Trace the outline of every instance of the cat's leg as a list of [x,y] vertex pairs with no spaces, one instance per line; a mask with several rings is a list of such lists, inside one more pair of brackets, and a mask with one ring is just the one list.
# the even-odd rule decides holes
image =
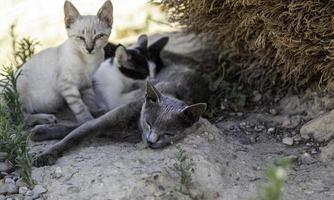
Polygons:
[[62,139],[65,137],[72,131],[80,125],[73,125],[53,124],[45,124],[43,125],[38,125],[34,127],[31,131],[30,139],[34,141],[41,141],[58,139]]
[[27,125],[30,126],[38,125],[43,124],[53,124],[57,123],[57,119],[55,115],[51,114],[47,114],[41,113],[34,114],[24,113],[24,119]]
[[97,102],[96,96],[94,90],[93,91],[92,86],[81,91],[83,101],[88,107],[93,116],[98,117],[105,113],[104,112],[103,109],[99,108],[99,107],[96,102]]
[[54,164],[61,153],[70,148],[76,145],[89,137],[93,137],[101,133],[110,135],[114,133],[107,131],[113,129],[126,130],[131,124],[137,124],[139,119],[142,102],[138,101],[133,103],[126,104],[112,110],[100,117],[87,122],[83,124],[74,130],[70,133],[62,140],[52,146],[51,147],[35,157],[33,163],[36,166],[42,166]]
[[82,99],[81,95],[78,89],[74,84],[69,81],[65,79],[66,80],[57,81],[60,83],[58,88],[59,88],[61,94],[64,98],[70,108],[75,116],[79,124],[80,123],[81,124],[85,122],[93,119],[93,118],[88,108],[84,103]]

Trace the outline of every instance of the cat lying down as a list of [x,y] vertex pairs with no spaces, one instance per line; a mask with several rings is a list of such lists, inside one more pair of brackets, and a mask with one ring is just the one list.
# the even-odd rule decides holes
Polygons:
[[184,131],[198,121],[206,109],[206,103],[201,103],[207,101],[209,93],[208,85],[201,73],[197,71],[200,64],[189,58],[185,65],[177,62],[179,55],[169,54],[167,58],[162,59],[164,67],[149,80],[140,85],[136,80],[130,83],[129,88],[132,84],[137,86],[131,91],[126,90],[120,94],[128,96],[121,103],[100,117],[89,121],[81,125],[67,126],[60,124],[49,124],[36,126],[33,130],[31,139],[36,141],[57,139],[61,140],[34,158],[34,165],[39,166],[50,165],[56,162],[57,158],[66,150],[71,148],[82,141],[94,136],[104,136],[112,139],[130,142],[137,142],[141,141],[151,148],[161,148],[173,143],[185,137]]

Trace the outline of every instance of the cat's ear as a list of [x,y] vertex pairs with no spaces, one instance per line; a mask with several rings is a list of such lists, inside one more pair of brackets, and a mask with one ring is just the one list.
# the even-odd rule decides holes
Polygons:
[[182,113],[189,119],[194,122],[198,121],[199,119],[204,113],[206,111],[207,105],[206,103],[196,103],[198,104],[193,104],[189,106],[188,106],[182,110]]
[[143,35],[140,35],[135,46],[137,48],[144,51],[147,51],[148,39],[147,35],[145,34],[141,34]]
[[113,6],[110,0],[107,0],[99,10],[97,14],[97,16],[101,21],[105,23],[110,27],[112,27],[113,23]]
[[165,47],[169,40],[169,37],[163,37],[159,39],[155,42],[151,44],[148,48],[149,52],[152,54],[160,54],[160,53],[164,47]]
[[121,65],[130,59],[130,58],[127,52],[125,47],[121,45],[119,46],[118,46],[115,52],[115,57],[114,59]]
[[155,102],[153,103],[158,103],[160,100],[161,96],[160,92],[156,89],[150,81],[147,81],[146,84],[146,93],[145,98],[146,96],[146,101]]
[[64,20],[66,28],[70,28],[70,26],[74,23],[76,19],[80,17],[80,14],[73,4],[69,1],[65,1],[64,6]]

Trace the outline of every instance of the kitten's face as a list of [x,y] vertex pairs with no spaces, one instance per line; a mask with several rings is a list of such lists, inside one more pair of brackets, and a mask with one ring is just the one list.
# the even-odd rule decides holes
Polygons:
[[114,61],[114,66],[119,68],[118,69],[127,77],[129,77],[133,79],[146,79],[146,78],[149,74],[149,62],[144,55],[140,53],[137,49],[127,49],[123,46],[120,46],[116,49]]
[[[168,37],[163,37],[158,40],[149,46],[148,45],[148,38],[146,34],[139,36],[138,41],[128,48],[126,48],[122,45],[118,46],[113,56],[114,58],[114,66],[118,67],[123,74],[124,75],[133,79],[146,79],[150,75],[150,71],[157,72],[162,68],[163,68],[163,64],[160,58],[160,53],[167,43],[168,41]],[[109,54],[112,55],[112,53]]]
[[144,104],[142,108],[140,121],[142,130],[142,141],[152,148],[161,148],[165,146],[173,143],[185,137],[184,131],[198,121],[200,117],[204,112],[206,108],[206,104],[204,103],[195,104],[188,106],[182,101],[176,99],[171,97],[165,96],[159,92],[156,88],[148,82],[147,84],[146,99]]
[[93,54],[99,51],[105,47],[108,41],[111,31],[113,20],[112,14],[113,12],[112,5],[110,1],[106,1],[99,11],[96,16],[81,16],[74,6],[67,0],[64,7],[65,15],[65,23],[67,31],[69,38],[74,45],[78,49],[82,52],[88,54]]

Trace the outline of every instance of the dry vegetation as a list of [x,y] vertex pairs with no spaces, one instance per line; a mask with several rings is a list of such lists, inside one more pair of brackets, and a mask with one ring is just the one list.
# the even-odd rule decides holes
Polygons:
[[177,22],[188,30],[203,33],[221,49],[229,51],[228,57],[242,66],[242,77],[248,81],[261,83],[262,85],[283,80],[296,86],[304,86],[314,82],[319,84],[323,89],[334,90],[334,3],[330,0],[309,1],[301,0],[276,0],[272,1],[264,0],[188,0],[184,1],[176,0],[161,0],[160,2],[168,12],[171,22]]

